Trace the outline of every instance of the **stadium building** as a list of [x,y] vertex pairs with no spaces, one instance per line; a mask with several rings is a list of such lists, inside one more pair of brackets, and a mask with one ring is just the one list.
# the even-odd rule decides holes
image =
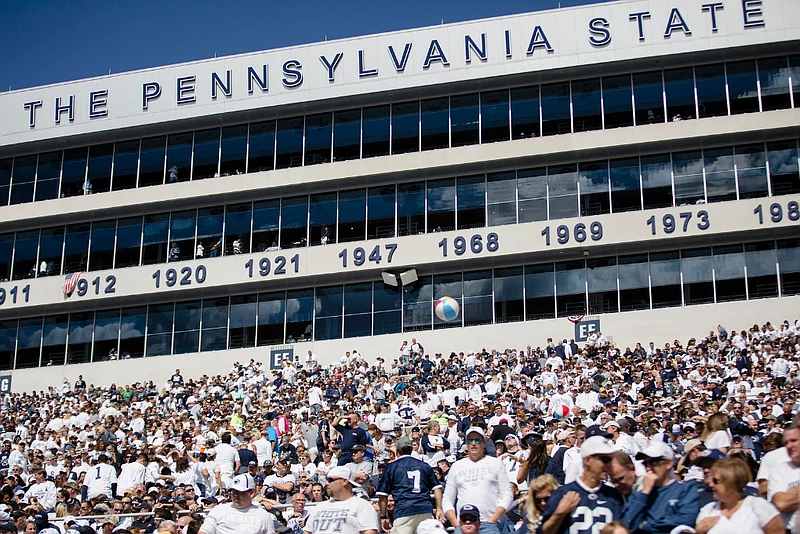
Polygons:
[[169,66],[0,94],[0,371],[0,389],[29,390],[82,374],[89,382],[122,384],[169,374],[177,366],[190,375],[226,371],[233,361],[303,359],[310,349],[326,364],[355,348],[368,357],[396,358],[402,341],[415,337],[429,353],[544,345],[547,337],[583,339],[597,329],[622,346],[700,335],[721,323],[729,328],[797,317],[800,301],[800,174],[797,167],[800,124],[800,4],[795,0],[648,0],[606,3],[374,35]]

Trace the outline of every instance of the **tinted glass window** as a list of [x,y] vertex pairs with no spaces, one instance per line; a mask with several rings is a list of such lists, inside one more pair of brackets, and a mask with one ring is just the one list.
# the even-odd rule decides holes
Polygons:
[[392,104],[392,154],[399,154],[411,152],[415,152],[419,150],[419,101],[409,102],[410,103]]
[[765,242],[745,244],[745,260],[747,271],[747,277],[748,295],[750,299],[776,297],[778,293],[778,281],[776,267],[777,258],[774,240]]
[[334,112],[333,156],[333,161],[342,161],[356,159],[360,157],[361,115],[361,109],[350,110]]
[[554,318],[556,314],[555,301],[555,290],[554,267],[552,263],[539,265],[525,266],[524,270],[525,274],[525,307],[527,320],[537,320],[541,319]]
[[744,272],[744,257],[742,244],[720,247],[714,247],[713,251],[714,257],[714,274],[716,289],[716,296],[717,302],[733,301],[746,299],[746,287]]
[[653,71],[655,72],[639,73],[633,75],[634,94],[635,106],[635,117],[637,125],[660,123],[665,121],[664,114],[662,75],[662,71]]
[[795,141],[786,142],[780,141],[767,144],[768,162],[772,193],[774,195],[779,195],[792,194],[800,192],[800,175],[798,172],[798,156],[797,145]]
[[428,232],[449,231],[455,229],[455,179],[444,179],[427,182],[428,226]]
[[[34,368],[40,366],[40,353],[43,329],[42,324],[42,317],[35,318],[20,319],[18,334],[15,336],[17,341],[16,362],[14,367],[17,369]],[[0,353],[2,353],[4,344],[9,349],[8,340],[2,340],[3,333],[0,333]],[[9,346],[13,351],[13,344]]]
[[652,209],[673,206],[672,178],[671,174],[672,170],[670,154],[662,154],[664,155],[643,156],[640,158],[643,201],[645,209]]
[[344,337],[358,337],[371,335],[372,331],[371,327],[372,323],[372,282],[357,284],[350,284],[345,286],[344,299]]
[[207,299],[203,301],[201,343],[201,352],[220,350],[225,350],[228,345],[227,339],[228,319],[228,297],[214,299]]
[[45,317],[42,341],[42,365],[64,365],[65,361],[67,335],[68,331],[68,315],[62,315]]
[[581,197],[580,201],[581,213],[582,216],[588,216],[609,213],[610,209],[609,181],[608,164],[607,159],[597,162],[581,163],[579,167],[579,174]]
[[[83,185],[86,178],[86,173],[88,149],[86,147],[69,149],[65,151],[62,177],[61,182],[61,198],[68,197],[83,195]],[[109,171],[108,175],[110,178],[110,168],[111,160],[108,156],[107,161]]]
[[733,149],[729,147],[725,148],[711,149],[704,150],[704,159],[706,178],[706,186],[708,202],[716,202],[730,200],[736,200],[736,183],[734,170]]
[[425,233],[425,182],[418,182],[409,184],[398,184],[397,201],[398,235],[402,236],[407,235],[415,235]]
[[87,363],[91,361],[92,340],[92,336],[94,317],[94,312],[86,313],[71,313],[69,317],[69,333],[67,351],[67,364]]
[[410,287],[405,287],[403,291],[403,332],[413,331],[430,330],[432,327],[432,305],[433,285],[431,276],[421,276],[417,282]]
[[580,315],[586,313],[586,272],[583,260],[570,262],[556,263],[555,267],[556,275],[557,312],[559,317],[565,317],[571,315]]
[[301,289],[303,290],[288,291],[286,299],[286,342],[302,341],[314,339],[313,323],[314,301],[314,289]]
[[311,195],[310,214],[310,239],[311,245],[331,244],[336,242],[336,227],[337,193],[325,193],[321,194]]
[[193,209],[180,212],[174,212],[171,214],[170,229],[170,237],[169,262],[190,260],[194,257],[196,222],[197,212]]
[[545,85],[541,86],[542,133],[545,136],[571,133],[570,102],[570,84],[567,82]]
[[675,196],[676,204],[680,206],[693,205],[705,200],[703,177],[703,163],[701,151],[688,151],[690,152],[673,153],[673,165],[675,188]]
[[455,300],[460,308],[460,312],[456,317],[451,319],[447,317],[443,319],[434,313],[433,320],[433,329],[456,328],[462,326],[464,305],[462,295],[463,291],[462,274],[460,273],[433,276],[433,303],[435,307],[438,300],[446,296]]
[[281,119],[277,121],[276,168],[279,169],[293,167],[297,167],[302,165],[303,134],[304,117],[296,117],[298,118]]
[[527,222],[548,220],[547,185],[547,175],[546,168],[520,170],[517,174],[517,184],[519,200],[519,215],[518,219],[520,223]]
[[[481,105],[481,143],[487,143],[502,141],[509,140],[509,93],[506,89],[498,91],[481,93],[480,97]],[[537,101],[536,112],[536,124],[538,130],[538,103]]]
[[487,177],[487,199],[488,225],[493,226],[511,224],[515,224],[517,220],[516,197],[516,172],[510,171],[511,172],[489,174]]
[[167,182],[172,183],[186,181],[190,180],[191,174],[192,148],[193,133],[186,133],[184,134],[170,135],[168,140],[167,159]]
[[282,199],[281,208],[281,225],[280,242],[282,248],[294,248],[307,246],[308,199],[306,195],[295,197]]
[[[87,176],[88,181],[91,183],[91,189],[93,193],[110,191],[111,187],[112,162],[113,158],[114,144],[108,143],[109,144],[96,145],[89,148],[89,158]],[[79,174],[81,165],[79,161],[74,161],[75,170],[70,172]],[[132,174],[131,186],[135,186],[135,170]],[[67,171],[67,162],[65,159],[65,174]],[[138,152],[135,157],[138,159]]]
[[[112,189],[116,191],[133,188],[137,186],[137,174],[139,159],[140,140],[121,142],[115,144],[112,185]],[[91,173],[92,163],[90,158],[90,171]],[[163,161],[163,152],[161,160]]]
[[44,229],[41,232],[39,256],[39,276],[59,275],[61,273],[62,261],[62,252],[64,237],[64,226],[54,228]]
[[422,150],[429,150],[440,149],[449,147],[449,99],[446,97],[421,101]]
[[690,67],[686,68],[673,69],[664,71],[664,79],[667,107],[667,116],[669,121],[675,122],[692,119],[696,117],[693,75],[693,69]]
[[222,236],[224,212],[224,207],[218,206],[219,207],[204,208],[198,209],[197,237],[197,244],[195,248],[195,258],[211,257],[212,258],[223,255],[224,246]]
[[684,301],[686,305],[710,303],[714,302],[713,275],[713,262],[710,248],[683,250],[681,253],[681,269],[683,277]]
[[327,163],[331,161],[332,129],[332,113],[324,113],[317,115],[310,115],[306,117],[305,132],[305,165],[310,165],[322,163]]
[[627,159],[610,160],[610,170],[612,211],[616,213],[641,209],[640,172],[638,158],[625,158]]
[[38,269],[37,256],[39,237],[39,230],[31,230],[33,231],[17,232],[16,237],[14,255],[14,263],[12,280],[18,280],[35,277]]
[[256,336],[256,328],[257,294],[250,295],[232,296],[230,304],[230,322],[229,343],[228,348],[232,349],[252,347],[255,346]]
[[602,79],[604,123],[606,129],[620,127],[633,126],[632,84],[630,75],[620,75],[622,76],[607,77]]
[[395,185],[389,185],[387,186],[369,188],[368,195],[368,208],[367,212],[368,216],[367,235],[368,239],[391,237],[395,236],[395,230],[394,226],[395,216]]
[[600,79],[592,79],[572,82],[572,103],[574,119],[573,131],[578,132],[585,131],[602,129],[601,96]]
[[0,281],[5,282],[10,280],[13,254],[13,248],[15,235],[12,232],[7,234],[0,234]]
[[93,271],[109,269],[113,268],[114,262],[114,249],[116,229],[116,220],[110,220],[108,221],[100,221],[92,223],[91,244],[89,259],[89,271]]
[[338,242],[346,242],[362,240],[366,238],[366,189],[358,189],[349,191],[341,191],[339,194],[339,202],[338,215],[339,219],[338,232]]
[[17,335],[17,320],[0,321],[0,369],[5,370],[10,370],[13,366]]
[[759,143],[760,144],[736,146],[734,149],[739,193],[739,198],[751,198],[764,197],[768,195],[766,164],[766,155],[763,144]]
[[532,86],[530,87],[511,89],[511,118],[513,139],[517,139],[540,136],[540,115],[539,86]]
[[168,244],[169,214],[146,215],[144,219],[143,242],[142,263],[144,265],[160,263],[165,263],[167,260]]
[[485,175],[481,175],[466,177],[459,177],[457,181],[457,215],[458,229],[467,229],[486,226],[486,192]]
[[61,171],[62,155],[62,151],[45,153],[39,155],[38,169],[36,183],[36,190],[35,201],[48,200],[58,198],[59,194],[59,184]]
[[258,172],[272,170],[274,166],[275,134],[275,121],[268,121],[264,122],[250,124],[249,135],[249,154],[247,172]]
[[244,204],[230,205],[226,207],[225,216],[225,245],[224,252],[226,255],[235,254],[246,254],[250,252],[250,234],[252,210],[252,206],[249,202]]
[[470,326],[488,324],[492,324],[493,320],[493,297],[492,274],[491,269],[486,271],[466,272],[463,276],[463,290],[464,294],[463,303],[464,326]]
[[617,266],[616,257],[595,259],[590,258],[587,262],[586,276],[587,280],[589,304],[589,313],[614,313],[619,311],[618,303],[617,282]]
[[577,166],[573,164],[571,165],[548,167],[549,211],[549,217],[551,220],[578,216],[578,185]]
[[94,329],[93,354],[93,361],[108,361],[114,359],[118,359],[118,339],[120,332],[120,309],[98,311],[95,316]]
[[[159,185],[164,183],[164,171],[166,144],[166,137],[142,139],[141,147],[139,181],[139,187],[155,185]],[[188,171],[183,179],[188,181]],[[115,188],[117,183],[115,170]],[[175,182],[179,178],[176,175]]]
[[253,206],[253,235],[252,237],[253,249],[260,252],[279,249],[278,241],[280,208],[280,199],[255,202]]
[[71,225],[67,226],[67,230],[65,246],[64,271],[66,273],[83,272],[87,270],[88,251],[90,232],[90,223]]
[[10,159],[0,160],[0,207],[8,204],[9,195],[13,163],[13,159],[9,158]]
[[11,204],[14,205],[33,201],[34,187],[37,159],[37,155],[32,156],[18,157],[14,159],[11,195]]
[[198,351],[200,334],[201,312],[201,300],[186,302],[179,302],[175,306],[173,354],[184,354]]
[[[374,297],[373,334],[378,335],[385,333],[396,333],[402,331],[402,290],[382,284],[376,284],[374,288],[373,299]],[[345,331],[348,332],[347,325],[348,321],[346,318],[345,323],[346,327]],[[348,301],[346,299],[346,311]]]
[[643,253],[642,255],[620,256],[618,260],[619,293],[620,303],[620,311],[629,311],[646,309],[650,309],[648,255]]
[[275,293],[259,294],[258,300],[257,346],[263,346],[284,343],[285,302],[285,292],[277,292]]
[[118,223],[116,247],[115,262],[115,268],[121,268],[135,266],[139,264],[140,252],[142,236],[142,216],[119,219]]
[[759,111],[759,104],[755,60],[726,63],[727,73],[727,77],[731,111],[732,114],[751,113]]
[[699,118],[719,116],[724,116],[728,114],[727,98],[725,84],[725,69],[723,64],[711,65],[699,66],[695,68],[696,82],[699,111]]
[[758,70],[761,94],[762,108],[765,111],[780,109],[786,109],[791,107],[788,61],[786,57],[777,57],[779,58],[761,59],[758,60]]
[[338,339],[342,337],[343,293],[343,288],[340,284],[339,286],[316,288],[315,304],[316,314],[314,334],[314,339],[319,340]]
[[194,180],[218,176],[218,165],[220,146],[220,129],[216,129],[197,131],[195,135],[192,178]]
[[363,138],[362,157],[365,158],[381,156],[389,154],[390,144],[390,106],[387,105],[383,106],[369,107],[363,109]]
[[[245,125],[222,128],[220,172],[220,176],[225,176],[243,174],[246,168],[246,163],[248,126]],[[271,152],[271,148],[269,158],[271,163]]]
[[140,306],[142,307],[122,308],[120,332],[120,344],[119,353],[122,359],[143,357],[145,348],[145,327],[147,319],[147,306]]
[[479,119],[478,98],[477,94],[454,96],[450,98],[450,118],[452,133],[452,147],[476,144],[479,142]]

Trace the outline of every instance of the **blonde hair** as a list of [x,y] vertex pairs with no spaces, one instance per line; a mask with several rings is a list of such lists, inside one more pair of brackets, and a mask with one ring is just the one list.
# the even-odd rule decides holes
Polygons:
[[530,534],[535,534],[537,529],[539,520],[544,510],[539,511],[536,506],[535,494],[539,492],[548,490],[553,492],[560,486],[552,475],[546,474],[538,477],[530,483],[524,506],[524,512],[528,520],[528,530]]
[[741,492],[744,488],[752,479],[752,474],[750,469],[744,461],[735,457],[728,457],[718,461],[712,466],[711,471],[712,476],[718,477],[720,484],[730,491],[735,492]]
[[715,431],[726,431],[728,427],[727,424],[727,415],[721,412],[717,412],[710,416],[707,421],[706,425],[700,438],[704,443]]

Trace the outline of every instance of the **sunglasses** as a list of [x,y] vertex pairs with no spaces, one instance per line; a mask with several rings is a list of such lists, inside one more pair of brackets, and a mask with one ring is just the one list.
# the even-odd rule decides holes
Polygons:
[[465,441],[469,444],[476,444],[481,443],[484,441],[482,439],[478,438],[469,438]]
[[659,458],[660,459],[648,459],[644,461],[645,466],[648,467],[653,467],[658,465],[662,463],[664,460]]
[[338,480],[343,480],[340,478],[334,478],[328,477],[327,480],[328,483],[332,483]]
[[546,496],[544,497],[534,497],[535,500],[542,503],[547,503],[549,500],[550,496]]
[[462,523],[477,523],[479,520],[479,518],[475,518],[471,516],[467,517],[462,517],[460,521]]

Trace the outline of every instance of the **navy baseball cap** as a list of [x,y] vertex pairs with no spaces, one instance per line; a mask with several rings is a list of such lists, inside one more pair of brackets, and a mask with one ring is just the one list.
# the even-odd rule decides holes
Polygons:
[[467,504],[462,506],[459,513],[459,518],[462,519],[465,517],[471,517],[476,519],[480,519],[480,514],[479,509],[475,506],[471,504]]
[[723,459],[727,456],[724,453],[717,449],[709,449],[702,452],[701,456],[700,456],[694,460],[693,465],[704,467],[710,467],[719,460]]

